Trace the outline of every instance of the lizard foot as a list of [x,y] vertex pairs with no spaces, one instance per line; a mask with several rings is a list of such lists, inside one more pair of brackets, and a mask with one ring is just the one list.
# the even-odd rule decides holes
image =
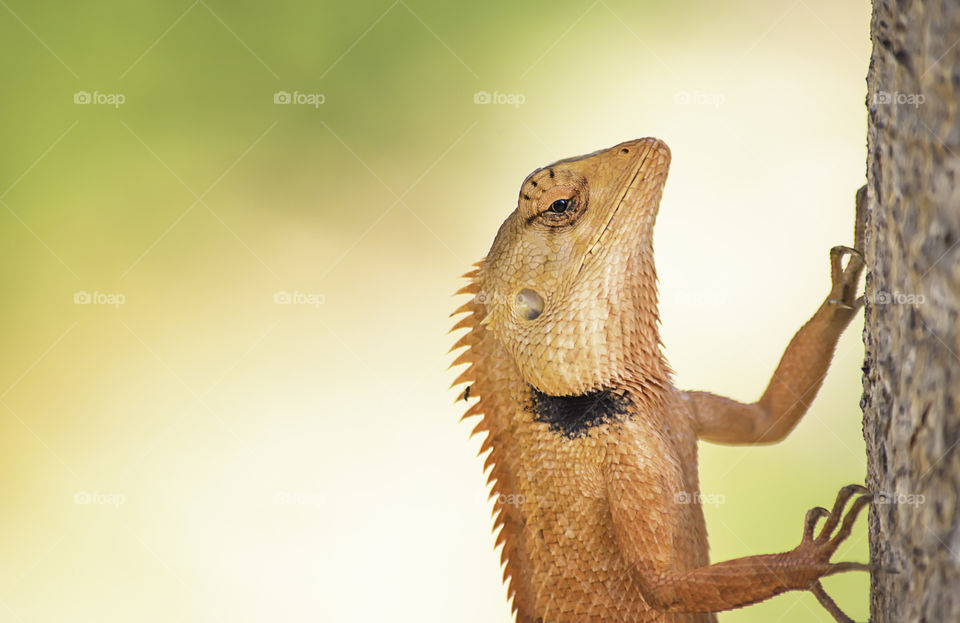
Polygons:
[[[843,246],[834,246],[830,252],[832,289],[827,298],[827,302],[839,309],[850,311],[854,311],[864,304],[863,297],[856,296],[859,279],[865,264],[862,253],[854,248]],[[849,256],[846,266],[842,265],[845,256]]]
[[[859,513],[872,501],[873,497],[864,486],[854,484],[845,486],[840,490],[832,510],[828,511],[822,507],[813,508],[806,514],[801,545],[790,553],[801,559],[818,576],[807,587],[838,623],[853,623],[852,619],[842,612],[825,591],[819,578],[847,571],[858,570],[870,571],[874,568],[864,563],[852,562],[830,563],[830,559],[838,547],[850,534]],[[814,536],[816,525],[822,517],[827,517],[819,535]],[[854,496],[858,496],[847,510],[846,505]]]
[[[833,247],[830,252],[832,288],[826,303],[849,316],[864,304],[864,297],[857,297],[856,292],[859,279],[865,264],[864,257],[865,247],[864,236],[867,214],[867,187],[863,186],[856,192],[856,213],[854,239],[854,247],[838,246]],[[850,256],[846,266],[842,266],[845,255]]]

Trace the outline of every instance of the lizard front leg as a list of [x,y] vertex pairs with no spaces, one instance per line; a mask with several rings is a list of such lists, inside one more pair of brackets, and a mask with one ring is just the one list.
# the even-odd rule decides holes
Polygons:
[[[814,315],[797,333],[787,347],[762,397],[756,403],[746,404],[707,392],[690,391],[684,393],[695,419],[698,437],[707,441],[736,444],[753,443],[772,443],[782,440],[794,428],[806,411],[821,386],[829,366],[837,341],[863,302],[856,294],[859,278],[864,267],[862,252],[862,222],[865,218],[865,186],[857,194],[857,225],[855,231],[855,248],[835,246],[830,253],[832,289]],[[847,264],[843,265],[844,257],[849,257]]]
[[[637,540],[628,536],[638,534],[637,526],[620,525],[617,532],[629,534],[621,540],[628,552],[638,555],[633,572],[646,603],[658,611],[676,613],[716,612],[746,606],[791,590],[811,590],[840,623],[850,622],[823,591],[820,581],[823,577],[851,570],[870,570],[867,564],[853,562],[831,563],[830,559],[840,545],[850,534],[856,518],[873,498],[861,485],[849,485],[840,491],[832,511],[817,507],[806,514],[802,539],[799,546],[785,553],[751,556],[722,562],[679,573],[656,567],[658,563],[644,556],[643,544],[638,552],[634,550]],[[819,535],[814,535],[816,523],[823,517],[828,517]],[[851,498],[855,498],[849,509],[845,507]]]

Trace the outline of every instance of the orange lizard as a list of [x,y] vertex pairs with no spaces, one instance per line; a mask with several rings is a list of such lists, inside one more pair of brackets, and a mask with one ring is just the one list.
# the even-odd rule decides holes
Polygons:
[[[790,342],[765,392],[756,403],[746,404],[709,393],[676,389],[661,349],[652,232],[671,157],[668,147],[658,139],[644,138],[538,169],[522,182],[517,209],[503,223],[487,256],[466,276],[471,282],[458,292],[474,295],[454,313],[468,313],[453,327],[469,329],[453,348],[467,347],[452,365],[469,364],[453,385],[468,383],[460,398],[472,402],[464,417],[481,415],[475,431],[487,433],[482,446],[496,503],[494,521],[517,623],[578,622],[715,622],[714,612],[750,605],[789,590],[811,590],[838,621],[849,621],[824,591],[818,579],[841,571],[871,569],[863,563],[829,561],[871,496],[858,484],[842,488],[831,511],[816,507],[806,514],[800,545],[784,553],[752,556],[711,564],[698,487],[697,439],[730,444],[760,444],[780,441],[795,427],[821,385],[838,338],[863,302],[855,294],[864,264],[859,250],[840,246],[831,249],[832,288],[823,303]],[[863,192],[858,193],[856,247],[861,247]]]

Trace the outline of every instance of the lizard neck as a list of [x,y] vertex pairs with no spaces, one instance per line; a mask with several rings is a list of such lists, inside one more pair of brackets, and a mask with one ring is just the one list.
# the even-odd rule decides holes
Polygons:
[[645,241],[641,247],[650,249],[651,253],[638,253],[629,259],[627,273],[630,277],[624,288],[622,305],[611,307],[614,322],[608,329],[608,337],[615,330],[621,337],[619,343],[610,338],[610,343],[619,346],[622,350],[618,359],[622,360],[623,374],[618,376],[616,385],[621,385],[642,400],[645,395],[654,400],[671,381],[671,371],[663,354],[659,330],[659,314],[656,270],[652,256],[652,241]]

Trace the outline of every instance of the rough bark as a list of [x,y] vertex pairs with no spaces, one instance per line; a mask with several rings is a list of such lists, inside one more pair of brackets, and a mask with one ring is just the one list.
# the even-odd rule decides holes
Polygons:
[[874,0],[871,30],[873,49],[868,78],[868,199],[870,208],[866,230],[867,287],[863,408],[868,457],[868,486],[880,495],[870,513],[871,561],[883,569],[871,577],[871,609],[873,622],[960,621],[960,332],[960,123],[957,112],[960,104],[960,0]]

